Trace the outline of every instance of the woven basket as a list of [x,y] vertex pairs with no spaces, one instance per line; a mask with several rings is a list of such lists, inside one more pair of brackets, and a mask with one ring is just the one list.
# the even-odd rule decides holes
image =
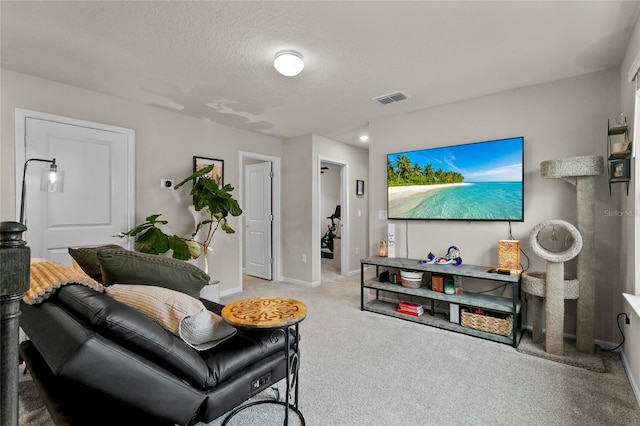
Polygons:
[[499,318],[487,315],[479,315],[462,308],[461,319],[461,325],[464,327],[495,334],[504,336],[508,336],[511,334],[513,325],[513,316],[509,315],[504,318]]

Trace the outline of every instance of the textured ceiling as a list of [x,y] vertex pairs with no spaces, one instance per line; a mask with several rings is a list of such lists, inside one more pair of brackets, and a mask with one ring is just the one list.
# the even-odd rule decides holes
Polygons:
[[[297,2],[262,1],[208,2],[59,2],[1,1],[1,51],[3,68],[126,98],[224,124],[288,138],[311,133],[358,145],[357,137],[370,121],[460,100],[605,69],[620,64],[639,11],[637,2],[594,1],[586,2],[418,2],[391,1]],[[278,75],[271,64],[275,53],[282,49],[296,49],[305,56],[305,70],[295,78]],[[381,107],[370,98],[400,90],[410,95],[410,99]]]

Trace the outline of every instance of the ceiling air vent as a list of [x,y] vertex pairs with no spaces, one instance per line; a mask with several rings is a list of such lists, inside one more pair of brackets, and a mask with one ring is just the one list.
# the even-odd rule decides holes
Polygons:
[[409,95],[401,91],[400,91],[372,98],[372,100],[382,105],[386,105],[392,103],[404,100],[409,98]]

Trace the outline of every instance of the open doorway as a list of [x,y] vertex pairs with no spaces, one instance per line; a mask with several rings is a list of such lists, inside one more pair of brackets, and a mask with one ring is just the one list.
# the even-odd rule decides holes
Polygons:
[[319,158],[319,203],[319,215],[318,234],[320,238],[320,263],[322,271],[330,269],[346,276],[348,270],[347,257],[348,251],[347,210],[348,206],[346,205],[347,163],[336,160],[332,160],[325,158]]
[[245,152],[239,152],[240,171],[239,176],[239,195],[244,209],[240,229],[240,264],[241,276],[248,275],[271,281],[282,281],[280,234],[281,230],[280,211],[280,158]]

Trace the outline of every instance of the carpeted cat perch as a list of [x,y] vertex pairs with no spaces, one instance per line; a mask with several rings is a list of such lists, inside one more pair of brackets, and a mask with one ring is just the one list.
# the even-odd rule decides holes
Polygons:
[[[582,156],[541,162],[541,177],[549,179],[562,179],[576,186],[577,228],[567,222],[559,220],[549,220],[538,225],[531,231],[530,240],[532,248],[536,254],[547,261],[547,272],[526,272],[522,274],[523,291],[533,296],[532,306],[533,326],[532,340],[524,337],[517,351],[596,371],[604,371],[604,366],[599,351],[594,355],[596,349],[594,337],[595,305],[595,176],[601,175],[604,170],[604,159],[600,156]],[[563,252],[551,252],[541,247],[538,242],[538,234],[545,226],[555,226],[563,227],[573,238],[574,244]],[[577,299],[576,340],[575,348],[563,340],[564,328],[564,299]],[[564,262],[571,259],[577,256],[577,279],[565,279],[564,274]],[[544,344],[542,342],[542,301],[545,297],[546,334]]]
[[570,158],[544,161],[540,164],[541,170],[541,177],[551,179],[562,179],[576,186],[576,194],[577,228],[582,237],[583,246],[577,260],[577,279],[579,283],[579,296],[577,302],[576,349],[580,352],[592,354],[595,348],[594,330],[595,316],[595,200],[595,176],[601,175],[604,170],[604,159],[600,156],[580,156]]
[[[546,298],[545,309],[546,326],[545,347],[547,353],[560,356],[564,354],[563,342],[564,328],[564,300],[570,298],[574,299],[578,297],[577,280],[564,280],[564,262],[572,259],[578,255],[583,245],[582,237],[576,228],[568,222],[561,220],[547,220],[534,227],[530,234],[530,243],[535,254],[547,261],[546,273],[526,272],[522,274],[522,281],[523,291],[532,295],[533,337],[534,342],[540,341],[542,336],[542,298]],[[567,231],[573,238],[573,244],[565,250],[560,252],[551,252],[540,245],[538,239],[540,231],[549,226],[558,227]]]

